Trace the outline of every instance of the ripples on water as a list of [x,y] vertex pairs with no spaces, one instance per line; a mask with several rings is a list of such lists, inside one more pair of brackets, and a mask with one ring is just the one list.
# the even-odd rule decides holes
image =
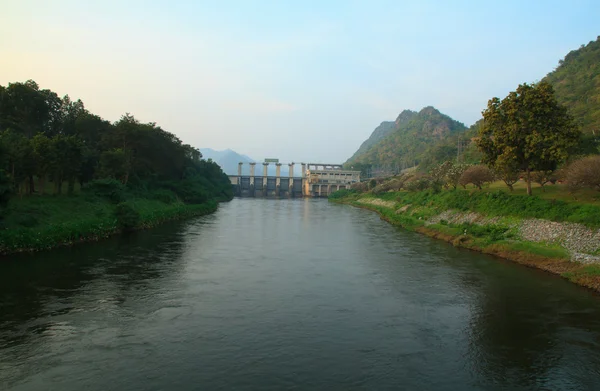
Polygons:
[[371,212],[314,200],[237,199],[222,206],[216,214],[98,243],[32,255],[19,255],[0,263],[0,390],[26,390],[293,389],[530,390],[600,389],[600,297],[558,278],[483,255],[462,250],[388,225]]

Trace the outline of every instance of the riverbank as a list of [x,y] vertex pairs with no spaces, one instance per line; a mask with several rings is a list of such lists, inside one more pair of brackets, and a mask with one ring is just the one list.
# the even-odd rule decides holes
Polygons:
[[71,196],[63,195],[25,197],[21,199],[16,198],[10,201],[10,210],[3,222],[3,226],[0,232],[0,255],[29,251],[39,251],[82,242],[95,241],[127,231],[151,228],[166,221],[204,215],[215,212],[219,202],[212,200],[197,204],[186,204],[175,198],[154,199],[137,197],[129,197],[125,202],[115,203],[108,199],[80,194]]
[[[392,224],[449,242],[456,246],[494,255],[531,267],[557,274],[575,283],[600,292],[600,208],[592,205],[581,206],[549,201],[523,197],[458,190],[439,193],[425,192],[392,192],[380,194],[346,192],[331,198],[333,202],[342,203],[375,211],[385,220]],[[557,221],[547,219],[554,216]]]

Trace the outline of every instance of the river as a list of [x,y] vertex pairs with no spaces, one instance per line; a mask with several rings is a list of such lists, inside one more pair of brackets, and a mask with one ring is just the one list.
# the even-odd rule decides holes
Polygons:
[[102,241],[40,253],[14,256],[0,261],[0,390],[280,390],[284,389],[347,390],[355,389],[458,390],[600,390],[600,297],[555,276],[473,252],[390,226],[372,212],[318,200],[236,199],[221,206],[215,214]]

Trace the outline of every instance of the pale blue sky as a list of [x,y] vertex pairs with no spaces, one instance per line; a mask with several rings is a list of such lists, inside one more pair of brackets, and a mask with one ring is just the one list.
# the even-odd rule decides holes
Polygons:
[[34,78],[42,87],[83,100],[89,110],[113,121],[128,111],[143,121],[153,121],[197,147],[230,148],[255,158],[276,157],[284,161],[341,162],[347,159],[381,121],[392,120],[404,109],[418,110],[429,104],[469,126],[479,118],[490,97],[503,96],[522,82],[535,82],[557,66],[559,58],[600,35],[600,1],[232,1],[66,1],[0,0],[0,85]]

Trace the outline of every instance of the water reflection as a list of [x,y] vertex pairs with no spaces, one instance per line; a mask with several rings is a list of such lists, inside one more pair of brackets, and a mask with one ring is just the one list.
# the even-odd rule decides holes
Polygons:
[[237,200],[222,206],[216,214],[185,223],[175,223],[125,237],[36,255],[20,255],[0,265],[0,389],[18,390],[55,389],[67,390],[142,389],[399,389],[447,390],[466,389],[593,389],[600,376],[600,298],[555,277],[394,228],[370,212],[316,200]]

